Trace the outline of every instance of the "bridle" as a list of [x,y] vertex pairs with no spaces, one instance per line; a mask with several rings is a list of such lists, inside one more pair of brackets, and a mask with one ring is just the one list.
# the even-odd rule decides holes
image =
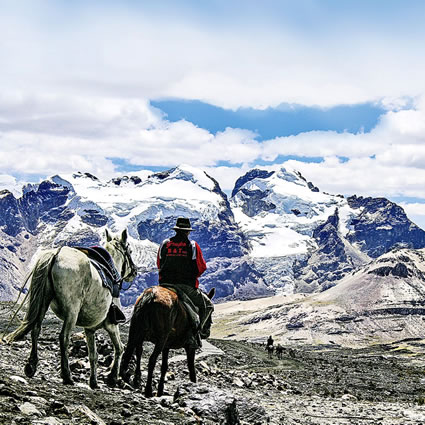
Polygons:
[[[119,287],[121,291],[123,288],[123,281],[127,279],[128,277],[133,275],[136,276],[138,270],[133,261],[131,255],[131,249],[128,243],[124,244],[118,241],[118,244],[114,243],[113,245],[118,252],[123,256],[124,260],[121,269],[121,274],[120,272],[121,277],[119,280]],[[132,286],[134,279],[133,282],[124,290],[128,290]]]

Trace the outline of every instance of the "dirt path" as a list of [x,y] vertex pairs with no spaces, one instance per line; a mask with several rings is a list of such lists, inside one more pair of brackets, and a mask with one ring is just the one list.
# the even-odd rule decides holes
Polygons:
[[[205,340],[203,340],[202,343],[202,347],[196,354],[196,360],[209,356],[220,356],[225,355],[224,351]],[[170,356],[169,363],[173,362],[184,361],[186,360],[186,355],[182,354],[178,354],[171,357]]]

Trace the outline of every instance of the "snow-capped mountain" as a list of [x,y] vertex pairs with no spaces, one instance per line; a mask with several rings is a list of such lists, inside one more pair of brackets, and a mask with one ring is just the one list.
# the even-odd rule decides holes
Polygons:
[[18,198],[8,191],[0,191],[0,284],[3,289],[1,298],[10,299],[23,280],[37,251],[46,247],[66,245],[91,245],[100,243],[105,227],[117,232],[128,228],[135,259],[141,271],[134,285],[121,296],[124,305],[132,303],[142,289],[157,282],[155,263],[158,244],[174,233],[172,229],[178,216],[190,217],[194,230],[191,235],[201,246],[209,268],[200,282],[207,289],[215,285],[219,298],[249,298],[267,295],[280,291],[288,292],[299,291],[309,292],[322,290],[332,286],[347,273],[399,244],[414,248],[425,248],[425,232],[409,221],[401,208],[385,199],[359,198],[355,197],[347,198],[323,193],[296,171],[284,169],[273,172],[255,169],[238,179],[230,199],[221,190],[217,182],[201,170],[184,165],[161,173],[141,172],[138,176],[123,177],[104,182],[89,173],[55,176],[39,184],[24,187],[22,197]]
[[283,288],[287,291],[293,291],[295,283],[293,266],[294,262],[303,260],[318,247],[312,235],[315,229],[327,220],[337,207],[343,216],[341,227],[343,232],[348,231],[349,221],[355,214],[344,198],[323,193],[311,183],[306,181],[299,173],[282,169],[276,172],[253,170],[238,180],[232,194],[231,204],[236,220],[249,239],[252,249],[250,253],[254,260],[257,267],[264,273],[267,282],[275,288]]
[[[227,197],[221,190],[217,182],[202,171],[188,166],[182,166],[165,172],[113,179],[108,182],[102,182],[93,175],[78,173],[68,176],[55,176],[39,185],[25,187],[23,196],[17,200],[10,192],[4,191],[0,193],[0,216],[1,240],[7,242],[2,248],[1,280],[7,289],[1,297],[10,298],[11,287],[18,288],[34,253],[39,249],[53,246],[70,245],[91,245],[100,243],[105,226],[116,232],[128,228],[136,262],[142,269],[134,286],[123,295],[123,304],[132,302],[144,287],[157,283],[156,254],[159,242],[175,233],[172,229],[178,216],[189,216],[195,231],[191,235],[202,246],[204,255],[209,262],[209,272],[202,281],[205,286],[217,286],[219,296],[223,297],[239,292],[245,284],[255,282],[252,292],[261,295],[269,293],[258,272],[252,268],[248,255],[249,247],[245,237],[235,222]],[[8,272],[12,265],[14,272]]]
[[276,172],[252,170],[238,180],[232,193],[231,204],[236,220],[248,238],[252,248],[250,253],[258,270],[260,270],[269,286],[288,292],[310,292],[323,290],[332,286],[348,272],[397,246],[417,248],[425,247],[425,232],[408,219],[402,208],[384,198],[365,198],[353,196],[347,199],[340,195],[332,195],[322,192],[298,172],[282,169]]

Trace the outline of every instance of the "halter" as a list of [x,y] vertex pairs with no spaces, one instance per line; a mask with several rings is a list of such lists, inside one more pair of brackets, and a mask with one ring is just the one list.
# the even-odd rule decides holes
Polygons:
[[[118,241],[119,244],[113,243],[113,245],[118,252],[123,256],[124,260],[121,269],[121,277],[119,280],[119,285],[121,291],[122,289],[124,280],[133,274],[137,276],[137,268],[134,263],[131,257],[131,250],[129,244],[124,244]],[[133,282],[125,289],[127,290],[132,286]],[[127,271],[126,275],[124,273]]]

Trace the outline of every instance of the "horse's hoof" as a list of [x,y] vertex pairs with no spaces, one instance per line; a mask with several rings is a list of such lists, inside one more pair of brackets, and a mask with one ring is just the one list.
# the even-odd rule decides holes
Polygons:
[[90,388],[93,389],[98,389],[99,387],[97,381],[98,380],[90,380]]
[[117,383],[117,379],[113,377],[109,376],[108,375],[107,381],[107,385],[112,388],[114,388],[115,387]]
[[70,386],[74,385],[74,381],[70,378],[65,379],[64,377],[63,382],[63,384],[66,385],[70,385]]
[[25,366],[24,371],[26,376],[30,378],[31,378],[35,375],[36,371],[36,367],[29,363],[28,362]]
[[146,398],[150,398],[153,397],[153,393],[152,390],[148,391],[149,390],[145,390],[145,396]]
[[120,373],[120,376],[123,381],[127,383],[129,383],[131,374],[126,372],[124,373]]

